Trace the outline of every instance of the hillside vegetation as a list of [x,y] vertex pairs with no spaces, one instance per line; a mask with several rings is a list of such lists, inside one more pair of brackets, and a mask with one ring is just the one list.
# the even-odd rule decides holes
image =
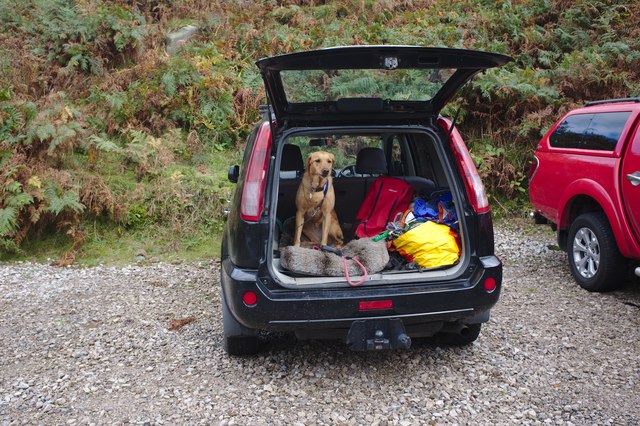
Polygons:
[[[80,253],[86,258],[98,258],[120,252],[165,258],[174,251],[198,256],[218,250],[215,241],[232,185],[226,181],[227,166],[238,161],[244,141],[265,97],[254,61],[260,57],[321,47],[361,44],[399,44],[471,48],[513,55],[516,61],[478,77],[444,110],[449,116],[460,107],[459,125],[494,199],[494,211],[501,213],[524,208],[525,168],[537,140],[559,115],[586,100],[640,95],[640,2],[591,0],[454,1],[434,0],[379,1],[359,0],[322,1],[86,0],[0,0],[0,252],[4,258],[38,252],[43,240],[62,264],[69,264]],[[172,57],[165,52],[165,34],[189,24],[198,26],[199,34]]]

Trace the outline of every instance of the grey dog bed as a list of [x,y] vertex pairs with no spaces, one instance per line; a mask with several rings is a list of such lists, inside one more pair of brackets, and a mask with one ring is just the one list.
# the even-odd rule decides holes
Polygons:
[[[342,257],[334,253],[303,247],[288,246],[280,248],[280,265],[284,268],[297,273],[318,276],[345,276],[344,264]],[[390,260],[385,241],[374,242],[370,237],[351,241],[342,248],[343,255],[353,257],[363,264],[369,274],[380,272]],[[352,260],[346,260],[350,276],[359,276],[363,275],[361,268]]]

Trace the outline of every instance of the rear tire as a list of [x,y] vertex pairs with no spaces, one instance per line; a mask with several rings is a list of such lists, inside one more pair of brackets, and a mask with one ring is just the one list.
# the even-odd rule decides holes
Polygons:
[[259,350],[258,341],[257,336],[225,336],[224,341],[224,346],[225,350],[229,355],[234,356],[245,356],[257,354]]
[[470,344],[476,340],[479,336],[481,329],[482,324],[468,324],[458,333],[443,333],[439,335],[439,339],[441,343],[447,346],[464,346]]
[[221,304],[223,327],[223,338],[224,348],[227,354],[234,356],[244,356],[256,354],[259,350],[257,330],[248,328],[239,323],[233,316],[227,305],[223,292],[221,290]]
[[568,261],[571,273],[578,284],[583,288],[592,292],[603,292],[615,290],[623,284],[626,271],[626,262],[619,252],[612,230],[604,213],[586,213],[577,217],[571,225],[568,235],[567,244]]

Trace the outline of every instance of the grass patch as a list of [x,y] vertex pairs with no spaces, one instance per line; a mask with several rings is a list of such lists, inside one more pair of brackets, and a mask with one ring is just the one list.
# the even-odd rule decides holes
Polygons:
[[[102,263],[120,265],[138,263],[193,261],[220,257],[221,232],[224,225],[223,211],[235,187],[226,179],[229,166],[241,162],[242,151],[236,150],[215,151],[203,149],[190,161],[174,162],[159,170],[158,174],[150,179],[139,180],[131,170],[118,170],[118,166],[106,161],[100,165],[105,171],[104,180],[120,203],[121,221],[118,225],[105,216],[82,215],[78,226],[84,237],[75,254],[75,263],[82,266],[90,266]],[[73,240],[66,232],[55,232],[46,229],[42,232],[30,232],[16,252],[0,251],[0,262],[28,261],[48,263],[61,258],[75,247]]]
[[187,262],[220,257],[220,232],[216,230],[205,229],[191,230],[190,232],[179,235],[174,232],[170,228],[158,225],[149,227],[132,231],[109,228],[98,229],[89,236],[82,248],[77,259],[77,263],[83,266],[91,266],[101,263],[120,265],[136,263],[177,262]]
[[11,253],[0,251],[0,261],[5,262],[27,261],[43,263],[57,259],[65,252],[71,249],[73,244],[71,240],[65,235],[58,233],[49,233],[41,236],[31,235],[22,244],[21,251],[15,253]]
[[[95,223],[92,229],[86,229],[87,237],[76,256],[75,265],[88,267],[100,264],[123,265],[139,263],[144,264],[160,262],[190,262],[208,259],[217,259],[220,255],[221,231],[208,229],[199,229],[178,235],[167,227],[156,225],[131,231]],[[49,263],[60,258],[73,247],[72,241],[66,236],[54,233],[41,236],[31,236],[24,241],[21,252],[15,253],[1,253],[0,261],[5,262],[27,261],[43,263]]]

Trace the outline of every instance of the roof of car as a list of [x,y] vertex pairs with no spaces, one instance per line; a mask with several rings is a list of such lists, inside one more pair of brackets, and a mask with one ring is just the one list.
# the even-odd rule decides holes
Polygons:
[[621,98],[602,100],[588,102],[583,106],[587,107],[599,105],[615,104],[624,103],[640,103],[640,97],[636,97],[634,98]]

